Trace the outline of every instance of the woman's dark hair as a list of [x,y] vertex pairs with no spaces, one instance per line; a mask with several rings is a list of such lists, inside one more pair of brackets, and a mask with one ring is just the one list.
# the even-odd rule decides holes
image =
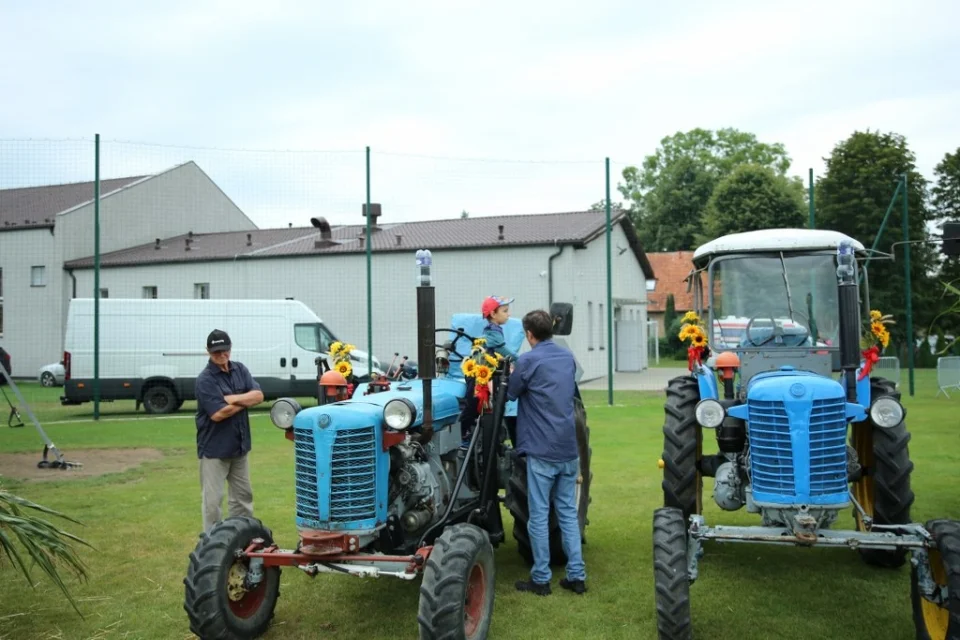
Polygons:
[[530,332],[537,341],[542,341],[551,338],[553,334],[553,318],[545,310],[536,310],[527,313],[523,318],[522,323],[524,330]]

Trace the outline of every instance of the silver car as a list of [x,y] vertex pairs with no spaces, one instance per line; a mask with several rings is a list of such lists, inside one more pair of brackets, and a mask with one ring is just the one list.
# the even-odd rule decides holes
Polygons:
[[39,370],[38,378],[42,386],[46,387],[63,386],[65,379],[65,369],[62,362],[58,362],[44,366]]

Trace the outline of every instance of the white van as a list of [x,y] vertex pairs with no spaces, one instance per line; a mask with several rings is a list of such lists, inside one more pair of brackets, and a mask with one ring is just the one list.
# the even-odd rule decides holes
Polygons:
[[[207,335],[214,329],[224,330],[230,335],[233,345],[231,358],[245,364],[261,386],[266,400],[286,396],[315,397],[317,393],[317,358],[321,357],[329,363],[328,352],[330,344],[338,339],[306,305],[295,300],[127,299],[100,299],[99,348],[100,399],[105,400],[135,400],[138,409],[142,402],[148,413],[168,413],[179,408],[184,400],[194,400],[195,378],[209,362],[205,348]],[[93,401],[94,359],[94,299],[70,300],[64,346],[65,384],[61,404],[77,404]],[[356,350],[351,353],[354,374],[363,381],[367,376],[368,353]],[[381,373],[379,360],[373,359],[374,372]]]

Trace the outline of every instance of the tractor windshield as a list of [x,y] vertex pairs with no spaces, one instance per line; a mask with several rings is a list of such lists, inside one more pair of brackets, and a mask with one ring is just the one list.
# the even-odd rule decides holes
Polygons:
[[712,328],[710,339],[714,350],[728,349],[831,346],[837,344],[839,316],[835,257],[830,254],[810,254],[785,253],[781,254],[723,256],[715,260],[710,267],[712,284],[709,290]]

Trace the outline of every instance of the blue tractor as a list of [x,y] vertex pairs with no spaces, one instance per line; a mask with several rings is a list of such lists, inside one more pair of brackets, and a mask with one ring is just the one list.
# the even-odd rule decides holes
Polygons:
[[[911,522],[910,511],[914,498],[910,482],[913,469],[908,447],[910,437],[896,384],[870,374],[868,362],[861,354],[861,318],[870,314],[867,274],[856,262],[867,255],[862,244],[845,235],[828,230],[774,229],[723,236],[696,249],[690,279],[698,318],[708,309],[701,335],[706,337],[706,351],[691,358],[690,374],[673,378],[666,389],[664,443],[661,459],[663,504],[653,515],[653,556],[659,638],[666,640],[691,639],[690,585],[696,580],[706,542],[737,542],[854,549],[868,565],[900,568],[910,555],[913,616],[919,640],[960,639],[960,523],[939,519],[923,525]],[[703,515],[703,478],[713,478],[713,500],[724,511],[744,509],[759,516],[759,526],[708,525]],[[840,512],[851,508],[855,526],[848,531],[835,527]],[[717,453],[704,454],[704,430],[714,431]]]
[[[494,606],[495,571],[493,549],[506,540],[501,504],[511,513],[518,552],[532,562],[527,526],[527,488],[525,458],[514,450],[515,406],[505,398],[510,369],[506,360],[497,367],[492,379],[491,407],[476,412],[477,398],[469,396],[460,363],[469,355],[486,322],[477,314],[456,314],[450,328],[435,329],[434,292],[427,269],[417,289],[418,341],[418,376],[414,379],[375,379],[358,385],[347,399],[346,381],[332,370],[322,374],[318,406],[302,409],[294,399],[278,399],[271,408],[271,419],[293,443],[296,484],[295,520],[299,539],[295,550],[279,549],[270,530],[257,519],[230,517],[202,535],[191,555],[185,583],[185,607],[192,631],[202,638],[235,639],[256,638],[268,629],[278,601],[281,566],[295,567],[312,577],[322,573],[343,576],[421,579],[418,619],[421,639],[486,639]],[[589,434],[582,402],[575,402],[581,473],[579,502],[581,533],[585,532],[591,480]],[[557,303],[551,306],[557,336],[569,335],[572,324],[572,305]],[[552,563],[565,563],[556,515],[550,512]],[[510,347],[519,352],[524,338],[519,320],[510,319],[504,333]],[[464,427],[473,425],[471,437],[464,441]],[[449,336],[437,345],[437,333]]]

